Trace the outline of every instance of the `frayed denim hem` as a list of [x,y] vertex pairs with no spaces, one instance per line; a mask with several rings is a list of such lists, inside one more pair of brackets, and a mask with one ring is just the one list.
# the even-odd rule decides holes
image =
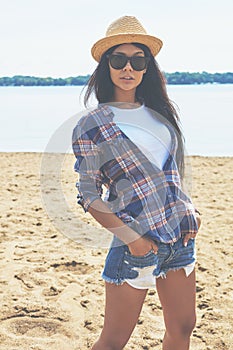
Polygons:
[[119,279],[114,279],[110,278],[107,276],[103,274],[101,276],[104,281],[108,283],[118,285],[118,286],[122,285],[125,281],[126,280],[122,279],[117,278]]

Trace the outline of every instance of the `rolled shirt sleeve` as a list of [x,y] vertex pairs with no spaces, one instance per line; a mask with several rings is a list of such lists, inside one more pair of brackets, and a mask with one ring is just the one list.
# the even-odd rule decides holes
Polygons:
[[103,192],[102,186],[103,184],[103,175],[100,169],[101,168],[100,155],[100,148],[93,141],[96,129],[95,125],[90,125],[90,123],[85,123],[85,119],[82,118],[75,127],[73,131],[72,138],[72,146],[74,154],[76,158],[74,169],[79,175],[79,180],[76,185],[78,192],[77,199],[78,197],[78,202],[83,208],[86,213],[90,205],[94,200],[98,199],[102,196]]

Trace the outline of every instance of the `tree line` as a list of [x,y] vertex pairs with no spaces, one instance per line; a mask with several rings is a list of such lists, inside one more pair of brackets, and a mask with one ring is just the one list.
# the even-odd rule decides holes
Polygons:
[[[56,78],[48,77],[44,78],[40,77],[16,75],[12,77],[0,77],[0,86],[84,86],[88,81],[91,75],[73,77],[63,78]],[[180,72],[168,73],[164,72],[164,74],[167,84],[177,85],[200,84],[205,84],[209,83],[211,84],[215,83],[220,84],[233,84],[233,72],[220,73],[196,72],[192,73],[186,72]]]

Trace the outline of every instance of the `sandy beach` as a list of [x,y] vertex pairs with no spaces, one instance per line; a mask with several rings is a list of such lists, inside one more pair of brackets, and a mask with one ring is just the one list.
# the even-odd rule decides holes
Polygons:
[[[75,174],[73,170],[74,158],[72,154],[62,156],[55,165],[61,164],[61,171],[54,175],[54,157],[39,153],[0,153],[1,174],[0,228],[0,300],[1,304],[0,321],[0,348],[6,350],[82,350],[89,349],[100,332],[103,323],[104,303],[104,284],[101,278],[101,272],[111,236],[76,204]],[[233,157],[208,157],[192,156],[192,197],[195,204],[202,214],[202,225],[197,238],[197,324],[192,336],[191,350],[233,350],[233,281],[232,277],[233,261],[232,255],[233,247],[232,233],[233,229]],[[125,350],[146,350],[161,349],[164,327],[161,309],[157,294],[154,290],[149,290],[140,319]]]

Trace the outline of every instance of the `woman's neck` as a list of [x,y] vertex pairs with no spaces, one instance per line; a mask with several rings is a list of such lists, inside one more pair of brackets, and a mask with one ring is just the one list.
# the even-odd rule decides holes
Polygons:
[[134,90],[128,91],[121,91],[115,90],[114,97],[114,101],[112,102],[120,102],[133,103],[133,104],[137,102]]

